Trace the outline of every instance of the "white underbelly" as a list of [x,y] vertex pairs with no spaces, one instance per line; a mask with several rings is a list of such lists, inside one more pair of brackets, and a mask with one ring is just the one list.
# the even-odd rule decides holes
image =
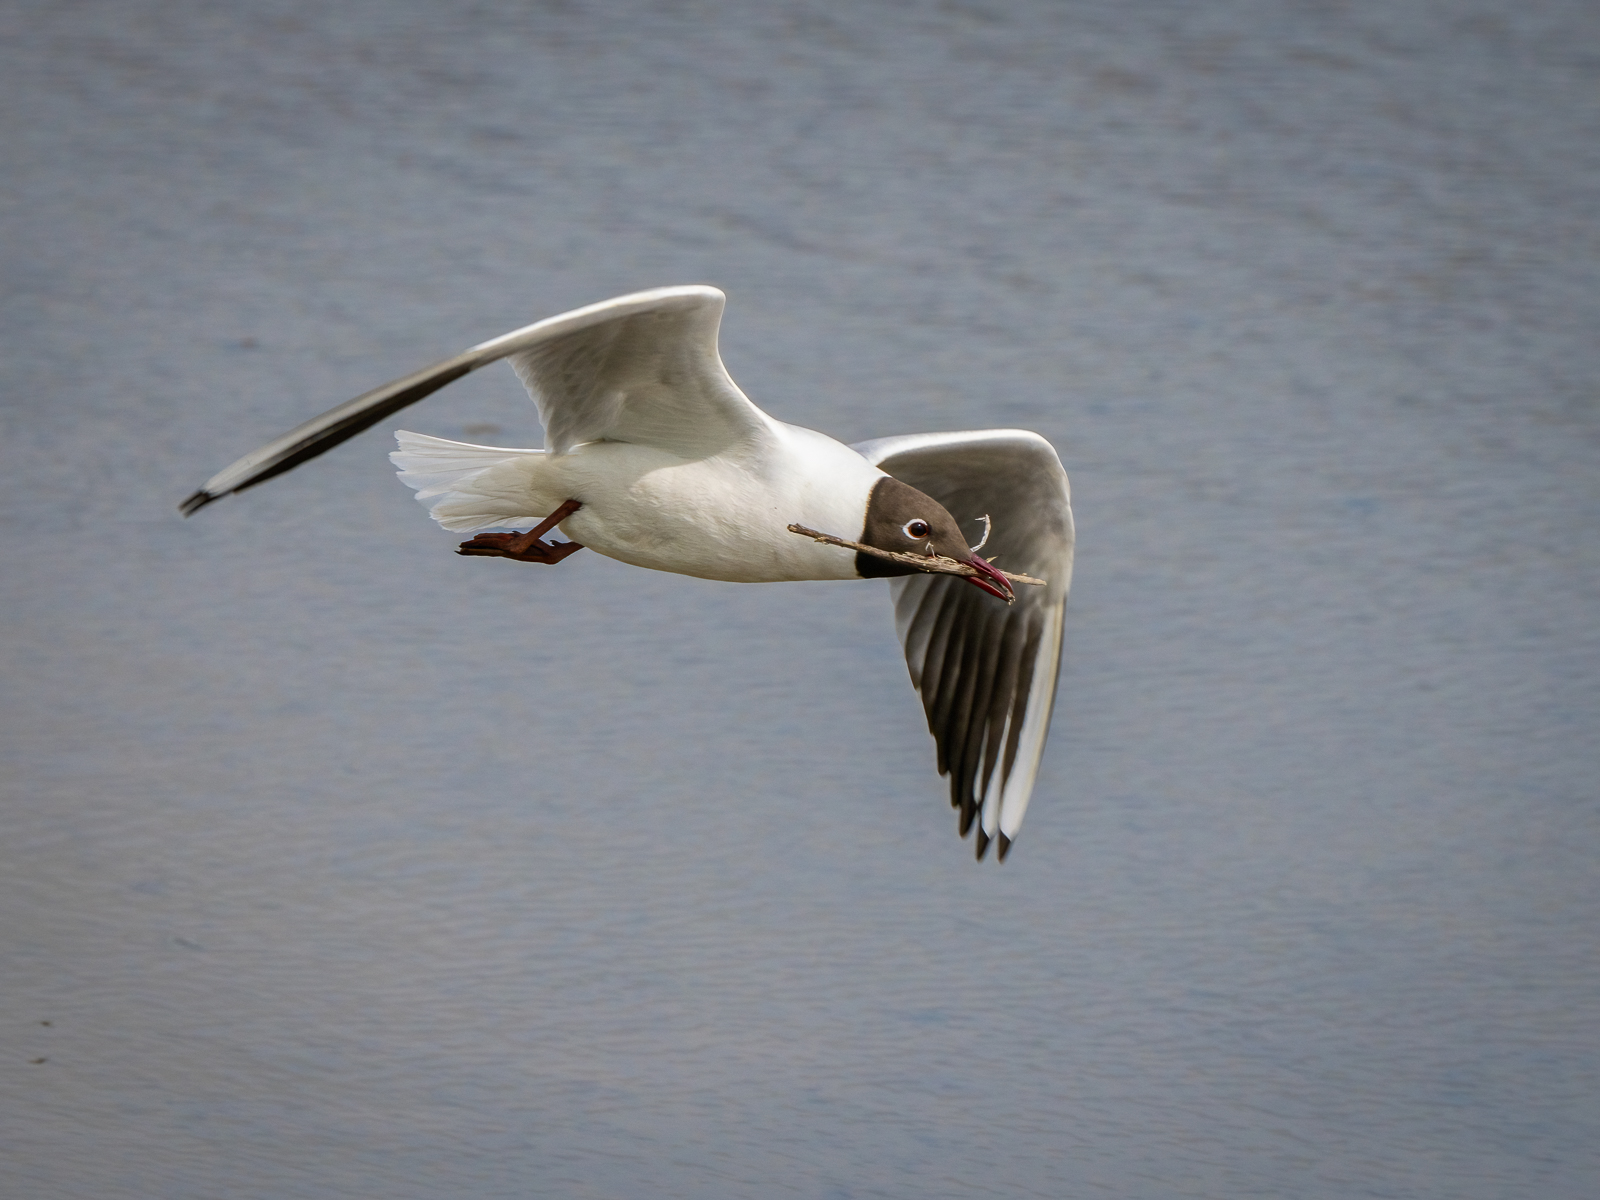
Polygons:
[[599,553],[636,566],[723,581],[748,582],[857,578],[853,552],[819,544],[786,530],[789,523],[799,523],[847,538],[860,536],[868,486],[827,487],[828,480],[763,478],[742,463],[720,458],[687,461],[657,449],[622,443],[591,443],[540,461],[536,486],[547,512],[569,498],[584,506],[559,526],[565,535]]

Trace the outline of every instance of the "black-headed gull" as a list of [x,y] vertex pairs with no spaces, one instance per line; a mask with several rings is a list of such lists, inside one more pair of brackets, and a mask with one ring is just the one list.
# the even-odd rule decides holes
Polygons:
[[[632,565],[718,580],[753,582],[889,577],[899,638],[937,746],[938,770],[948,776],[963,838],[977,824],[977,857],[995,840],[1004,860],[1029,803],[1053,708],[1074,539],[1068,481],[1054,448],[1036,433],[1007,430],[902,435],[848,446],[823,434],[775,420],[749,401],[725,372],[716,343],[725,295],[710,286],[679,286],[630,294],[560,315],[504,335],[345,403],[232,464],[182,504],[184,515],[298,465],[481,366],[507,358],[536,402],[546,435],[544,450],[477,446],[401,431],[392,461],[444,529],[465,532],[532,524],[530,533],[481,534],[461,546],[462,553],[555,564],[583,546]],[[974,552],[981,546],[1011,572],[1043,577],[1044,585],[1013,590],[1010,578]],[[970,549],[961,529],[981,525],[985,540]],[[797,535],[792,526],[834,535],[833,543]],[[551,544],[541,538],[556,526],[572,541]]]

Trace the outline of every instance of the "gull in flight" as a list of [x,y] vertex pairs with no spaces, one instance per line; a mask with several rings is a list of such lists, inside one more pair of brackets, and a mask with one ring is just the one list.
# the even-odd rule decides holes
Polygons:
[[[443,528],[477,535],[460,545],[461,554],[554,565],[584,547],[634,566],[734,582],[887,578],[911,682],[920,694],[963,838],[976,827],[979,860],[993,840],[1003,861],[1026,811],[1047,736],[1058,674],[1074,537],[1068,481],[1054,448],[1036,433],[1008,430],[906,434],[851,445],[768,416],[742,393],[722,366],[717,341],[725,295],[713,286],[677,286],[630,294],[540,321],[359,396],[300,426],[221,471],[181,505],[185,516],[305,462],[481,366],[506,358],[533,397],[546,434],[543,450],[477,446],[401,431],[391,460]],[[981,525],[985,536],[971,548],[961,530]],[[477,532],[527,525],[525,533]],[[544,540],[557,527],[569,541]]]

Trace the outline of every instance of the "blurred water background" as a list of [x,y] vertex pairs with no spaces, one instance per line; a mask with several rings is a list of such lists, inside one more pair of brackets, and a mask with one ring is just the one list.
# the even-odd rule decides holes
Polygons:
[[[1600,1194],[1600,407],[1600,10],[1588,2],[1112,3],[599,3],[9,0],[0,10],[4,137],[0,737],[0,1192],[13,1197],[1591,1197]],[[742,587],[653,574],[581,553],[555,570],[457,557],[386,463],[392,427],[509,445],[539,444],[534,411],[505,367],[476,376],[308,466],[183,522],[176,503],[231,459],[335,402],[520,324],[633,289],[691,281],[729,292],[722,351],[735,379],[772,414],[852,440],[904,431],[1022,425],[1052,439],[1071,474],[1081,536],[1056,725],[1024,832],[1003,868],[958,841],[880,583]]]

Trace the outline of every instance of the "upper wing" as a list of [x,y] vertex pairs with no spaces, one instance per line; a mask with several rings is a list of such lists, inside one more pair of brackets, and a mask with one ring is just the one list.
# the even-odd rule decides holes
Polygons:
[[992,531],[982,553],[1005,569],[1046,579],[1046,587],[1017,587],[1017,602],[1007,607],[955,576],[924,574],[891,579],[897,626],[914,687],[919,691],[937,747],[939,772],[950,776],[952,805],[960,809],[960,832],[964,838],[980,813],[977,855],[982,858],[991,838],[998,838],[1000,859],[1005,857],[1025,814],[1047,735],[1060,663],[1064,610],[1072,569],[1074,531],[1067,477],[1053,448],[1039,435],[1014,429],[890,437],[854,446],[883,471],[937,499],[968,530],[987,514]]
[[655,446],[692,459],[718,453],[738,443],[759,441],[770,432],[771,420],[745,397],[728,375],[718,353],[717,336],[726,297],[710,286],[684,286],[639,293],[571,312],[477,347],[477,351],[507,357],[539,407],[549,453],[560,454],[585,441],[610,440]]
[[507,357],[538,403],[549,452],[560,454],[584,441],[611,440],[653,445],[687,457],[701,457],[766,437],[772,422],[742,394],[728,375],[717,351],[717,333],[726,296],[714,287],[693,285],[657,289],[620,297],[553,317],[481,344],[461,354],[369,392],[312,419],[219,472],[181,506],[187,516],[222,495],[246,489],[321,454],[372,425],[476,369]]

